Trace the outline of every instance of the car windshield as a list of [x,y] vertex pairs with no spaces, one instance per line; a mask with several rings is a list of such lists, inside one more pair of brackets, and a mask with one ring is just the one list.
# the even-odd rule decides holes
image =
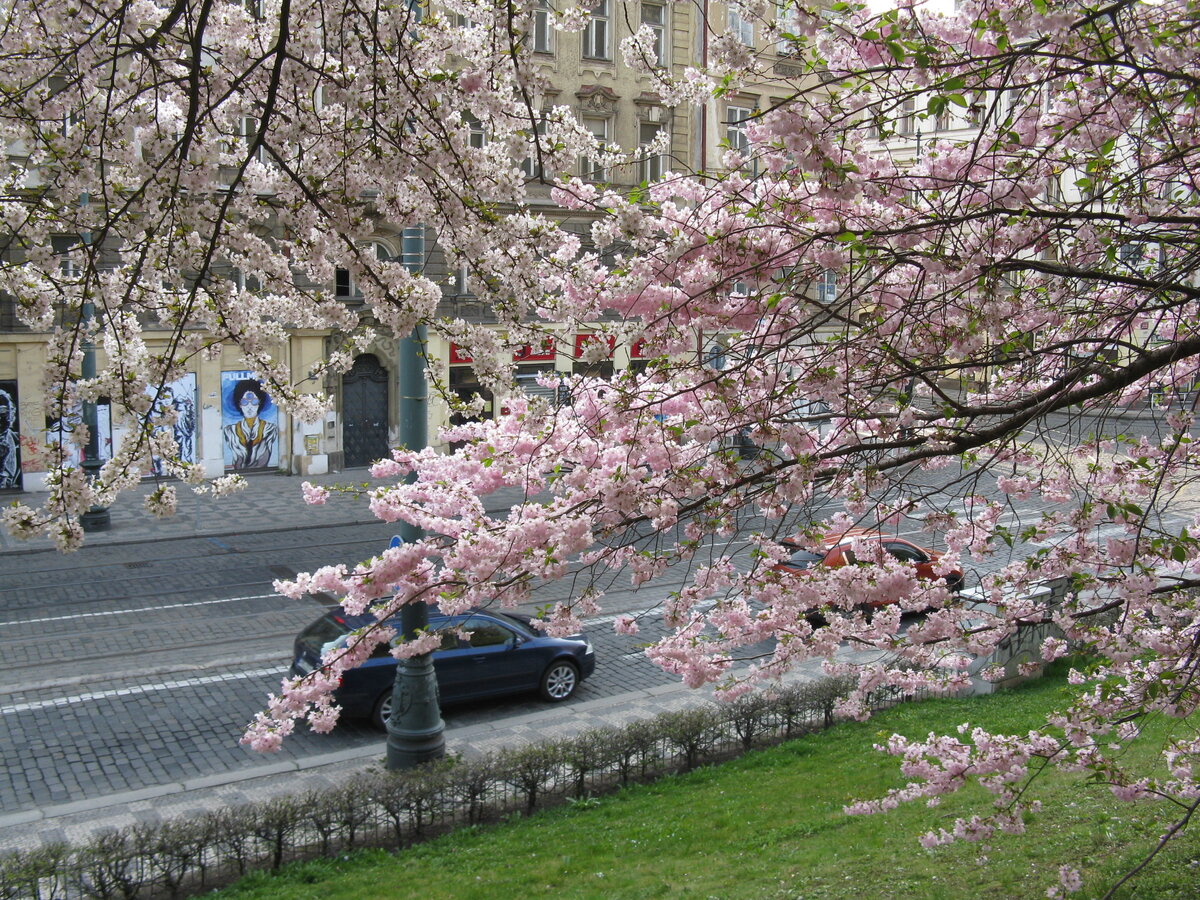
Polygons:
[[823,556],[804,549],[798,549],[793,552],[784,563],[790,567],[798,569],[807,569],[819,563],[823,560]]

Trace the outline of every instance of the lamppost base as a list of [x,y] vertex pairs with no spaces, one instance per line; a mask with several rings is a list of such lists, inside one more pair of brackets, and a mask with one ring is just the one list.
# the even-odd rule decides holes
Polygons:
[[108,509],[104,507],[93,507],[79,516],[80,525],[85,533],[91,533],[110,530],[111,526],[111,517]]
[[[408,769],[445,756],[444,722],[441,718],[436,677],[430,654],[399,661],[393,695],[393,712],[386,722],[387,742],[386,768],[390,770]],[[410,617],[415,611],[406,607],[402,614]],[[406,632],[411,633],[416,629],[408,628]]]
[[434,733],[420,735],[409,732],[402,734],[395,734],[389,729],[386,751],[386,768],[391,771],[396,771],[410,769],[425,763],[441,759],[445,756],[445,741],[443,732],[440,728]]

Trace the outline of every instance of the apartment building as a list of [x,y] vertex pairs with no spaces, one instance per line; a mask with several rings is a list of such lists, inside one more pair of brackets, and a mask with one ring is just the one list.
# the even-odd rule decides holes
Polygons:
[[[535,100],[542,110],[567,106],[601,145],[646,149],[621,165],[605,166],[581,157],[574,173],[586,180],[626,190],[670,173],[720,170],[726,149],[745,147],[745,123],[760,109],[779,100],[782,93],[770,81],[698,106],[670,106],[654,91],[654,79],[631,70],[621,58],[621,41],[645,25],[652,31],[657,64],[676,74],[706,64],[713,35],[724,29],[768,60],[782,78],[791,78],[785,45],[774,46],[761,24],[715,2],[699,6],[648,0],[632,3],[598,0],[582,33],[555,31],[550,0],[544,0],[528,38],[548,86]],[[215,354],[197,355],[186,376],[167,386],[153,402],[176,411],[173,434],[187,460],[200,464],[209,478],[231,471],[288,471],[307,475],[360,467],[386,454],[397,441],[399,398],[396,379],[397,341],[381,338],[358,352],[348,373],[328,376],[317,387],[334,397],[334,407],[320,423],[293,422],[254,381],[250,365],[232,345]],[[68,459],[79,460],[81,452],[70,439],[82,416],[79,408],[47,421],[43,413],[46,336],[19,324],[12,297],[0,299],[0,430],[6,426],[14,449],[0,463],[0,489],[42,490],[46,487],[46,445],[69,447]],[[366,244],[380,258],[418,265],[443,286],[439,314],[475,323],[495,324],[491,309],[473,293],[469,268],[446,261],[433,234],[407,234],[383,221]],[[587,372],[604,376],[639,363],[639,346],[612,346],[607,362],[583,362],[584,349],[595,339],[586,328],[572,334],[549,331],[541,346],[513,346],[516,384],[530,393],[545,393],[539,374]],[[460,397],[469,398],[482,391],[463,348],[432,336],[426,351],[447,386]],[[300,372],[319,362],[340,346],[340,335],[295,328],[276,352]],[[554,213],[549,188],[531,158],[523,163],[530,206]],[[100,458],[108,456],[124,437],[99,403]],[[331,288],[347,304],[361,303],[350,270],[337,270]],[[586,237],[591,224],[587,217],[558,213],[562,226]],[[452,417],[450,408],[435,401],[431,407],[430,435]],[[471,146],[482,146],[489,138],[482,126],[469,122]],[[243,434],[246,406],[254,409],[254,435]],[[145,475],[163,474],[155,460]],[[484,415],[498,411],[488,397]],[[254,125],[248,118],[246,140],[252,138]]]

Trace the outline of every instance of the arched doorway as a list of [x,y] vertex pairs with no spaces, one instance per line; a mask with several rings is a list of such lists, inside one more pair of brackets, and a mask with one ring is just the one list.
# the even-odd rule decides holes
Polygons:
[[379,459],[389,457],[388,434],[388,373],[374,355],[367,354],[358,357],[350,371],[342,377],[342,416],[344,464],[346,468],[364,467]]

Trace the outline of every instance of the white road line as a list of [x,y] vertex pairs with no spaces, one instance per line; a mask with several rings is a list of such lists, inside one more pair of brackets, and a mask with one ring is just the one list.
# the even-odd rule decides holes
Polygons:
[[0,623],[0,627],[9,627],[23,625],[75,620],[88,617],[98,617],[120,615],[126,615],[164,610],[197,607],[201,606],[260,599],[269,599],[283,596],[273,593],[262,595],[253,595],[204,601],[172,604],[150,607],[80,613],[67,616],[46,617],[34,619],[13,620]]
[[4,706],[0,706],[0,716],[36,710],[66,706],[121,696],[133,696],[188,687],[276,675],[281,675],[287,672],[287,667],[270,668],[200,677],[133,687],[92,692],[67,697],[63,697]]

